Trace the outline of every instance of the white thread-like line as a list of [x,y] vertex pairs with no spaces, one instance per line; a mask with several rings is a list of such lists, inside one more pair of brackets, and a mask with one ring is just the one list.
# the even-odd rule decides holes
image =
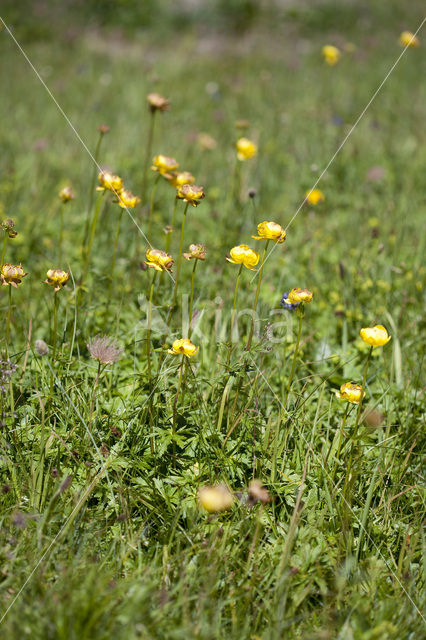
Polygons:
[[[7,32],[10,36],[41,83],[66,121],[73,131],[77,138],[84,148],[100,173],[103,173],[102,169],[83,140],[71,121],[64,111],[51,91],[35,67],[22,47],[16,39],[10,29],[1,16],[0,15],[0,20]],[[137,229],[152,250],[153,247],[134,217],[131,213],[128,207],[123,207],[136,227]],[[112,188],[111,190],[119,201],[120,199],[119,194]],[[167,271],[173,282],[175,281],[171,273]]]
[[[421,29],[426,19],[425,17],[412,37],[410,41],[404,48],[372,96],[343,140],[322,172],[301,203],[285,228],[286,232],[294,220],[302,209],[310,194],[316,187],[331,165],[361,120],[372,103],[395,68],[401,59],[405,54],[411,43]],[[269,258],[277,246],[276,242],[263,262],[263,266]],[[259,269],[251,280],[251,284],[255,280],[259,273]]]

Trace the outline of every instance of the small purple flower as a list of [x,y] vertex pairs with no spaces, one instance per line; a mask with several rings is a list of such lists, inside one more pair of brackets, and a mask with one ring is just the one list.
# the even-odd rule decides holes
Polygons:
[[293,311],[298,307],[300,303],[287,303],[286,300],[288,297],[289,293],[285,292],[282,297],[280,304],[284,309],[289,311]]

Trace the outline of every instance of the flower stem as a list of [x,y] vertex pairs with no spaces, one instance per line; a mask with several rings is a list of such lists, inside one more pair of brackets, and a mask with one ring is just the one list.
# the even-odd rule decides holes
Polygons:
[[57,340],[57,324],[58,298],[57,292],[54,292],[54,301],[53,322],[52,345],[52,364],[54,361],[56,356]]
[[12,295],[12,287],[13,286],[9,285],[8,298],[8,312],[6,330],[6,359],[8,358],[9,342],[10,335],[11,313],[11,309],[12,303],[11,305]]
[[3,244],[2,252],[1,256],[0,267],[2,267],[4,263],[5,256],[7,243],[8,238],[8,234],[9,233],[5,232]]
[[64,213],[65,203],[62,203],[60,213],[60,221],[59,238],[58,255],[59,265],[60,267],[62,263],[63,253],[63,231]]
[[151,333],[152,311],[153,294],[157,273],[155,270],[152,280],[150,290],[147,321],[147,329],[146,350],[148,373],[149,405],[150,442],[151,454],[154,454],[153,425],[152,381],[151,351]]
[[177,389],[173,404],[173,421],[172,426],[173,448],[173,452],[174,466],[176,466],[176,442],[175,437],[176,433],[177,413],[178,401],[181,388],[182,384],[183,372],[185,359],[185,355],[182,356],[180,367],[178,386]]
[[337,452],[335,457],[335,461],[331,475],[331,482],[333,483],[337,468],[339,457],[340,459],[340,454],[343,440],[344,430],[350,406],[347,402],[340,429],[340,433],[338,447]]
[[299,348],[303,319],[303,314],[300,312],[299,317],[298,333],[297,336],[296,344],[293,356],[292,366],[286,391],[283,403],[283,408],[285,411],[287,407],[287,403],[294,375],[297,358]]
[[147,181],[148,169],[151,157],[152,149],[153,136],[154,132],[155,118],[156,110],[151,113],[150,123],[148,133],[148,137],[146,147],[146,151],[144,163],[142,183],[142,192],[141,196],[143,205],[145,201],[145,197]]
[[112,286],[114,278],[114,274],[118,244],[121,223],[123,214],[123,210],[120,209],[120,211],[117,223],[115,238],[112,257],[111,262],[108,288],[107,301],[105,312],[105,324],[106,324],[112,292]]
[[175,198],[171,222],[171,232],[167,234],[166,241],[166,246],[165,250],[167,254],[168,253],[170,246],[172,234],[174,229],[177,206],[178,200],[179,199]]
[[[362,409],[363,401],[363,394],[362,394],[359,402],[356,417],[353,433],[351,437],[351,447],[349,460],[346,473],[344,486],[342,494],[342,500],[345,501],[347,489],[350,481],[355,444],[356,439],[359,427]],[[363,391],[365,391],[365,387],[367,376],[368,369],[373,348],[371,345],[366,359],[363,373],[363,377],[361,386]]]
[[257,279],[258,279],[253,310],[252,321],[246,348],[246,351],[250,351],[253,335],[254,331],[255,319],[260,291],[261,284],[263,272],[263,266],[267,252],[268,247],[269,243],[269,240],[267,240],[265,246],[262,257]]
[[95,188],[96,181],[98,170],[98,164],[102,139],[104,134],[100,131],[94,155],[94,165],[91,182],[89,194],[89,199],[87,212],[86,217],[83,240],[83,247],[85,248],[87,243],[89,230],[90,218],[91,213],[93,205],[93,199]]
[[183,245],[184,232],[186,216],[188,208],[189,203],[187,202],[184,210],[181,228],[180,241],[179,251],[176,270],[176,277],[172,299],[172,301],[166,323],[168,327],[170,322],[172,313],[176,303],[178,288],[179,278],[181,265]]
[[155,195],[160,177],[160,174],[157,174],[151,193],[150,204],[148,224],[148,233],[147,238],[149,243],[151,243],[152,225],[152,221]]
[[105,191],[99,193],[94,214],[93,217],[90,230],[90,234],[88,243],[86,253],[84,264],[83,273],[80,284],[82,287],[86,279],[89,267],[90,261],[91,251],[95,234],[98,219],[102,201],[103,196]]
[[192,324],[193,304],[194,290],[195,274],[198,261],[197,259],[194,259],[194,264],[192,273],[191,284],[190,300],[189,311],[189,319],[188,334],[188,338],[192,337],[191,336],[192,330]]
[[241,275],[243,266],[241,263],[238,273],[237,277],[234,291],[233,304],[231,319],[230,334],[230,343],[227,357],[226,366],[229,366],[232,348],[233,337],[235,320],[236,310],[236,304],[239,285]]
[[93,416],[93,412],[96,392],[98,385],[101,372],[101,363],[99,360],[98,365],[97,373],[93,388],[89,413],[88,426],[88,430],[91,434],[91,429]]

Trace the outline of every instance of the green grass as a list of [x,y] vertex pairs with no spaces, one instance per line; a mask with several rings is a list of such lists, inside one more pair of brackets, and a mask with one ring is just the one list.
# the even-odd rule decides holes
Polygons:
[[[187,214],[184,247],[199,241],[207,246],[207,258],[195,270],[194,303],[198,321],[191,338],[201,349],[178,380],[181,360],[167,353],[161,336],[173,293],[173,280],[163,273],[153,288],[151,379],[146,355],[147,315],[153,270],[142,269],[146,243],[124,211],[113,279],[110,267],[119,208],[109,193],[103,198],[87,279],[80,289],[84,257],[82,245],[94,167],[88,153],[5,30],[1,31],[0,211],[3,218],[13,218],[19,236],[7,242],[5,262],[22,265],[29,274],[11,297],[9,357],[17,367],[2,392],[0,444],[1,528],[0,629],[4,638],[78,639],[197,638],[408,640],[424,636],[424,500],[423,479],[425,446],[421,380],[424,351],[424,195],[425,137],[424,46],[407,51],[318,184],[327,199],[317,207],[299,206],[401,52],[397,38],[403,29],[415,30],[422,20],[421,3],[413,2],[403,17],[398,2],[386,14],[380,4],[307,3],[278,14],[274,25],[268,14],[243,33],[210,31],[200,16],[186,28],[154,24],[151,31],[57,27],[40,20],[30,33],[49,31],[48,39],[31,38],[19,23],[14,33],[90,152],[94,154],[100,123],[111,127],[101,144],[100,164],[121,175],[127,187],[140,196],[149,122],[145,94],[156,90],[172,100],[171,112],[157,115],[152,152],[173,156],[203,184],[207,197]],[[238,267],[224,260],[233,246],[244,242],[261,252],[265,245],[251,238],[261,220],[273,220],[287,228],[287,241],[274,249],[264,267],[252,350],[246,351],[257,280],[244,268],[237,298],[239,336],[227,365],[232,305]],[[373,352],[367,376],[365,405],[381,413],[378,425],[362,423],[355,434],[356,407],[351,405],[339,458],[338,439],[346,406],[334,394],[345,380],[361,383],[368,349],[359,336],[359,328],[384,323],[393,339]],[[296,345],[298,317],[279,308],[282,293],[300,285],[315,292],[306,308],[287,407],[283,407]],[[155,193],[152,245],[163,249],[174,204],[174,190],[162,179]],[[183,261],[167,346],[185,334],[193,263]],[[197,492],[203,485],[224,482],[237,494],[231,511],[209,516],[197,505]],[[86,342],[103,333],[115,338],[124,350],[120,361],[97,374],[97,364],[88,353]],[[58,293],[57,352],[53,358],[54,293],[43,281],[53,267],[70,268],[73,279]],[[235,202],[235,140],[243,134],[259,142],[259,156],[241,165],[239,196]],[[64,208],[64,260],[58,264],[60,210],[59,189],[70,183],[77,197]],[[269,504],[249,506],[246,489],[253,477],[261,479],[273,499]],[[356,45],[331,69],[320,59],[323,44]],[[133,211],[146,235],[154,174],[150,172],[144,206]],[[2,286],[0,302],[4,331],[0,348],[5,359],[9,290]],[[177,262],[183,206],[179,201],[170,251]],[[218,143],[214,150],[201,150],[198,133],[208,133]],[[50,344],[49,355],[39,356],[34,348],[37,338]],[[383,168],[380,180],[370,180],[373,166]],[[250,128],[241,132],[235,122],[247,118]]]

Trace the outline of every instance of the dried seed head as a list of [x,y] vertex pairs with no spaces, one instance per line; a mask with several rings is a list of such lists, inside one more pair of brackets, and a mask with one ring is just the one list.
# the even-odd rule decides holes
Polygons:
[[47,354],[49,349],[48,346],[44,340],[40,339],[39,339],[35,341],[35,348],[38,355],[43,356]]
[[97,336],[86,345],[92,358],[103,364],[113,364],[119,360],[123,352],[123,349],[119,348],[117,342],[112,338],[108,336]]

